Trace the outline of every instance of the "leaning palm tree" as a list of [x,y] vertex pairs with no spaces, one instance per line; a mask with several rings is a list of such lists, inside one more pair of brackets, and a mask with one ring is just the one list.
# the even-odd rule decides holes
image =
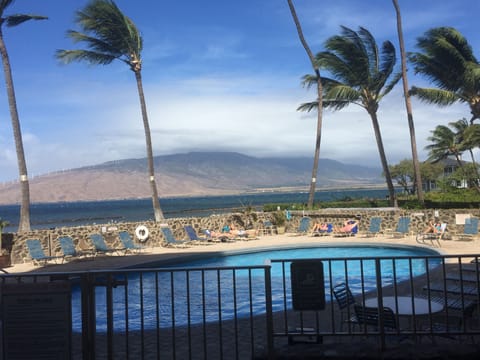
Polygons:
[[407,71],[407,64],[404,40],[403,35],[401,14],[398,0],[392,0],[396,12],[397,20],[397,30],[398,34],[401,58],[402,75],[402,79],[405,103],[407,114],[407,119],[409,127],[411,143],[412,159],[413,165],[415,186],[418,200],[420,204],[424,205],[424,199],[421,174],[420,169],[420,163],[418,157],[416,142],[415,128],[413,119],[413,115],[409,90]]
[[84,9],[76,12],[76,21],[83,32],[71,30],[66,34],[75,42],[83,42],[89,50],[57,50],[56,57],[65,63],[70,63],[74,61],[85,61],[91,64],[107,65],[116,60],[120,60],[128,65],[135,75],[140,101],[145,135],[149,178],[151,189],[155,221],[160,222],[164,217],[160,206],[154,172],[154,163],[151,136],[141,75],[142,64],[141,59],[141,53],[143,46],[143,41],[139,31],[131,19],[124,15],[112,0],[91,0]]
[[412,87],[410,92],[422,101],[441,106],[447,106],[457,103],[465,103],[469,105],[471,114],[470,123],[480,118],[480,64],[474,55],[471,47],[466,39],[456,29],[449,27],[439,27],[430,30],[417,39],[417,46],[422,51],[410,54],[409,59],[414,65],[414,73],[426,76],[437,88],[428,88]]
[[20,233],[27,232],[31,230],[30,221],[30,194],[28,176],[19,117],[10,62],[3,35],[3,25],[10,27],[19,25],[29,20],[40,20],[47,19],[47,17],[35,15],[19,14],[4,16],[4,12],[10,5],[14,3],[14,0],[0,0],[0,51],[5,77],[6,86],[15,144],[18,164],[21,196],[20,211],[20,217],[18,231]]
[[[468,172],[461,158],[463,151],[463,146],[460,138],[457,133],[447,126],[443,125],[438,125],[432,132],[431,130],[432,135],[426,139],[431,142],[431,143],[424,148],[430,153],[427,160],[434,163],[451,156],[455,158],[464,178],[468,178]],[[476,183],[476,181],[472,181],[473,184],[476,190],[480,192],[480,189]]]
[[[474,170],[477,179],[480,179],[480,175],[476,161],[474,153],[474,149],[477,145],[475,137],[477,133],[478,129],[478,124],[470,125],[468,121],[464,118],[454,122],[450,122],[449,125],[451,127],[455,130],[455,134],[461,150],[469,152],[472,163],[472,167]],[[471,129],[469,132],[469,127]]]
[[317,102],[317,122],[316,135],[314,159],[310,184],[309,196],[307,206],[309,208],[313,208],[314,198],[316,186],[316,181],[318,172],[318,168],[320,153],[323,107],[323,102],[322,98],[323,92],[319,67],[315,60],[314,56],[304,37],[300,22],[296,13],[292,0],[288,0],[288,4],[295,23],[298,35],[301,43],[304,48],[311,63],[316,76],[316,83],[318,99]]
[[[368,30],[362,27],[357,32],[343,26],[341,34],[328,39],[325,44],[327,51],[321,52],[316,55],[316,60],[320,66],[328,71],[333,77],[322,77],[323,90],[323,104],[325,108],[340,110],[351,104],[359,105],[367,111],[371,118],[381,162],[389,193],[390,204],[396,207],[396,196],[385,153],[377,114],[379,103],[392,89],[401,77],[401,73],[393,74],[396,62],[395,49],[392,43],[388,41],[384,42],[380,50],[374,38]],[[299,109],[305,111],[310,111],[317,107],[317,102],[309,102],[301,105]],[[305,75],[304,82],[308,85],[316,83],[316,75]]]

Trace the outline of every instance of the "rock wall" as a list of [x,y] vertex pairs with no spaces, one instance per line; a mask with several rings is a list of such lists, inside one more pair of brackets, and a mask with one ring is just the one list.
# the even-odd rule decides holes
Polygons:
[[[341,226],[346,219],[354,218],[360,221],[360,232],[368,230],[370,218],[377,215],[382,218],[381,230],[396,229],[399,216],[411,216],[410,230],[414,232],[421,232],[428,223],[438,217],[439,221],[448,223],[448,229],[452,232],[463,232],[463,226],[457,223],[457,214],[459,219],[464,215],[480,217],[480,209],[418,210],[404,210],[396,208],[386,208],[382,209],[325,209],[313,211],[291,211],[292,218],[286,223],[286,232],[293,232],[298,228],[301,217],[306,216],[311,218],[313,222],[326,222]],[[149,231],[149,238],[143,243],[148,246],[161,246],[165,241],[160,229],[162,224],[151,221],[139,222],[106,224],[38,230],[23,234],[14,234],[14,238],[11,253],[11,259],[12,265],[31,261],[25,243],[26,239],[39,239],[47,255],[58,255],[62,254],[57,238],[61,236],[71,236],[78,250],[93,249],[88,236],[94,233],[102,233],[108,245],[113,248],[122,247],[117,235],[119,231],[128,231],[138,243],[140,241],[134,236],[135,230],[140,224],[146,226]],[[275,221],[271,213],[232,213],[199,218],[180,218],[166,219],[165,223],[170,227],[176,239],[188,239],[183,227],[191,224],[199,234],[204,228],[219,231],[224,225],[233,223],[237,226],[249,229],[262,227],[265,220]]]

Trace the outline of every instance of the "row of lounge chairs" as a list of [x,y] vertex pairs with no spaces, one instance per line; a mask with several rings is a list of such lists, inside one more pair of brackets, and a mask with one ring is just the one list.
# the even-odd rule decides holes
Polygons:
[[[89,238],[93,248],[90,250],[77,250],[77,249],[71,236],[62,236],[57,239],[63,254],[54,256],[46,254],[39,239],[30,239],[26,241],[27,248],[32,261],[37,265],[50,263],[48,262],[62,263],[67,260],[72,259],[93,258],[98,255],[104,255],[108,254],[115,255],[125,255],[129,253],[134,253],[146,250],[145,246],[135,243],[131,235],[126,231],[119,231],[118,236],[122,247],[116,248],[112,248],[107,245],[103,235],[99,233],[90,234]],[[190,225],[186,225],[184,228],[189,240],[177,240],[168,226],[161,226],[162,234],[165,240],[163,245],[167,247],[187,247],[195,245],[205,245],[212,244],[216,242],[227,242],[239,240],[254,239],[246,236],[239,236],[235,237],[224,234],[214,237],[208,233],[203,236],[199,236],[194,228]]]
[[103,254],[108,254],[125,255],[128,253],[132,253],[141,251],[145,249],[145,247],[135,243],[129,233],[125,231],[121,231],[118,235],[121,243],[124,246],[120,248],[112,248],[107,245],[103,236],[99,233],[91,234],[90,238],[93,248],[92,250],[77,250],[77,249],[71,236],[62,236],[58,238],[58,241],[63,255],[46,255],[41,243],[39,239],[28,239],[26,243],[29,254],[34,264],[46,264],[51,261],[56,262],[60,261],[62,263],[67,260],[75,258],[79,259],[84,258],[93,258],[98,255]]
[[[440,248],[440,241],[450,236],[455,235],[460,240],[472,240],[478,235],[479,223],[479,219],[475,217],[465,218],[464,233],[448,234],[447,223],[442,223],[440,231],[429,233],[418,232],[416,235],[416,242],[431,245],[438,245]],[[369,227],[364,234],[365,237],[374,237],[382,234],[386,234],[395,237],[403,237],[414,233],[410,229],[411,218],[407,216],[400,216],[396,228],[390,230],[382,231],[381,227],[382,221],[382,217],[371,217]],[[354,227],[351,232],[336,232],[332,224],[326,224],[326,229],[314,230],[310,232],[311,236],[333,235],[334,236],[355,236],[358,232],[358,226]],[[298,230],[293,234],[304,234],[308,233],[310,225],[310,217],[302,217]]]

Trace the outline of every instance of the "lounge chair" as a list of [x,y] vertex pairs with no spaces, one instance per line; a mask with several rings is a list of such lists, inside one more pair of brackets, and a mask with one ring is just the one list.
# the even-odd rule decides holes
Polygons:
[[354,304],[354,311],[359,325],[363,325],[365,327],[373,327],[377,331],[379,330],[380,318],[379,319],[381,313],[382,317],[383,323],[383,329],[391,331],[397,331],[397,325],[396,316],[394,312],[391,308],[385,307],[381,309],[377,307],[370,307]]
[[327,223],[329,224],[326,224],[326,229],[315,229],[315,227],[314,225],[314,230],[312,230],[311,236],[321,236],[330,235],[333,231],[333,226],[331,223]]
[[340,331],[342,331],[344,322],[353,326],[358,325],[358,320],[351,305],[354,305],[356,302],[354,297],[351,291],[347,285],[343,282],[334,286],[332,290],[337,304],[340,311],[341,318]]
[[465,219],[464,230],[465,231],[461,234],[457,234],[458,241],[459,240],[465,240],[470,241],[477,237],[478,235],[479,219],[476,217],[470,217]]
[[120,240],[126,250],[124,251],[133,253],[136,252],[140,252],[146,248],[143,245],[135,244],[130,234],[126,231],[120,231],[118,234]]
[[185,231],[189,238],[192,245],[212,245],[211,236],[210,239],[206,236],[202,237],[198,235],[195,229],[191,225],[187,225],[185,226],[184,227]]
[[465,282],[478,283],[480,282],[480,274],[473,271],[467,271],[462,271],[461,275],[459,272],[447,273],[445,277],[448,280],[452,280]]
[[165,239],[165,246],[170,247],[180,247],[184,248],[189,247],[189,241],[179,240],[176,239],[173,234],[170,228],[166,226],[162,226],[161,229],[163,235]]
[[365,236],[366,237],[375,237],[381,233],[381,228],[382,218],[380,217],[372,217],[370,220],[369,229],[366,231]]
[[74,243],[72,238],[69,236],[63,236],[58,238],[58,241],[64,255],[63,255],[65,259],[80,258],[88,257],[94,255],[93,252],[89,251],[77,251]]
[[435,292],[439,292],[455,294],[470,295],[478,295],[478,288],[476,284],[468,284],[446,283],[442,282],[436,283],[437,282],[423,286],[423,290]]
[[410,232],[409,228],[411,219],[407,216],[403,216],[399,217],[398,222],[396,229],[392,233],[392,237],[402,237],[406,236]]
[[263,225],[259,230],[262,235],[273,235],[275,232],[275,227],[271,221],[269,220],[265,220],[263,223]]
[[36,239],[30,239],[25,241],[29,252],[30,257],[35,265],[39,265],[41,264],[46,265],[49,261],[53,261],[57,264],[57,260],[62,259],[62,264],[65,256],[47,256],[44,252],[40,240]]
[[298,228],[295,233],[290,234],[290,236],[298,236],[307,234],[309,231],[310,226],[311,218],[307,217],[302,217]]
[[428,240],[433,247],[435,241],[439,247],[441,247],[440,241],[443,237],[444,236],[447,229],[447,225],[446,223],[442,223],[440,227],[440,231],[438,232],[418,233],[416,237],[416,242],[418,243],[425,244]]
[[121,250],[125,254],[127,249],[123,248],[117,249],[108,247],[106,243],[105,242],[103,235],[99,234],[100,233],[90,234],[90,240],[91,240],[94,247],[94,252],[95,256],[102,254],[106,255],[107,254],[118,254]]
[[337,229],[336,231],[335,227],[333,231],[333,236],[338,237],[342,237],[355,236],[358,232],[358,222],[354,220],[350,220],[346,222],[346,223],[341,229]]

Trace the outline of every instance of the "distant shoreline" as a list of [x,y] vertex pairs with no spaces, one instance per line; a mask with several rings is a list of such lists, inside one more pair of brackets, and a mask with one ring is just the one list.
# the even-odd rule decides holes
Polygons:
[[[229,196],[254,195],[282,193],[308,193],[309,189],[307,186],[294,186],[290,187],[281,187],[261,188],[239,191],[221,191],[199,194],[180,194],[172,196],[160,196],[159,199],[174,199],[206,197]],[[336,186],[325,186],[316,188],[316,192],[331,191],[345,191],[368,190],[380,190],[387,189],[386,185],[376,184],[356,184],[347,187],[335,185]],[[87,199],[74,199],[63,201],[51,201],[31,202],[32,205],[53,204],[78,203],[97,202],[109,201],[142,200],[150,199],[150,197],[128,197],[126,198],[109,198]],[[4,203],[0,201],[0,206],[17,206],[21,203]]]

